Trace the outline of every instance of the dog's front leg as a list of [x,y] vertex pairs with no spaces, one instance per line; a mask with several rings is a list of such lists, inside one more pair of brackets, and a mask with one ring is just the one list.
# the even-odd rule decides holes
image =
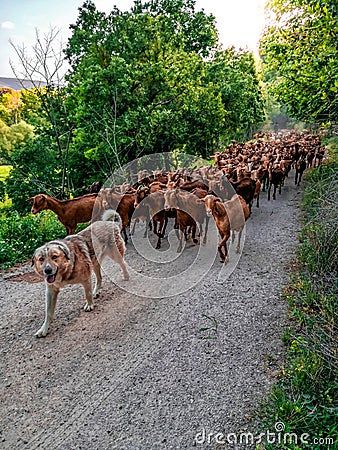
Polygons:
[[101,289],[102,283],[102,278],[100,265],[97,261],[93,266],[93,270],[96,278],[93,293],[93,298],[97,298]]
[[93,299],[92,282],[90,277],[89,279],[85,281],[82,283],[85,291],[86,302],[84,306],[84,310],[87,311],[92,311],[94,308]]
[[44,337],[47,335],[51,321],[53,320],[55,309],[57,298],[59,291],[59,289],[49,285],[47,285],[46,288],[45,311],[45,320],[42,326],[35,334],[36,337]]

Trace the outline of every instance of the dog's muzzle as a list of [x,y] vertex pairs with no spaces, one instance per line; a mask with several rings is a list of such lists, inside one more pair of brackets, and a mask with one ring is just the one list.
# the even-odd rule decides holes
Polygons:
[[50,265],[46,265],[43,271],[46,279],[47,283],[51,284],[54,283],[56,278],[57,272],[53,273],[53,269]]

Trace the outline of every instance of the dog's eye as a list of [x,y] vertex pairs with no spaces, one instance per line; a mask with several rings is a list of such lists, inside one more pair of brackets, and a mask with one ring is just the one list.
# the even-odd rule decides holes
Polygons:
[[44,257],[40,257],[39,260],[41,262],[45,261],[44,260]]
[[56,260],[57,259],[57,255],[53,255],[52,258],[52,260]]

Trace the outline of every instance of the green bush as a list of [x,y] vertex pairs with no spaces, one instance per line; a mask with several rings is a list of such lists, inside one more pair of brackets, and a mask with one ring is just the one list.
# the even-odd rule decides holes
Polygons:
[[[285,426],[285,432],[294,433],[299,437],[306,432],[310,436],[306,449],[330,448],[314,443],[315,438],[333,438],[334,442],[332,448],[337,448],[338,382],[337,310],[338,302],[337,264],[338,242],[338,203],[337,199],[338,185],[338,163],[337,154],[333,152],[331,159],[320,167],[309,171],[306,177],[306,185],[303,200],[305,224],[300,236],[301,243],[298,249],[298,267],[286,296],[289,302],[290,314],[293,323],[284,340],[288,348],[286,364],[282,370],[281,377],[267,402],[263,405],[262,414],[265,429],[274,430],[274,423],[283,422]],[[292,450],[303,448],[294,444],[275,443],[263,447],[268,450],[278,448]]]
[[17,263],[25,261],[33,255],[35,249],[39,246],[52,239],[65,237],[65,229],[51,211],[43,212],[36,216],[29,214],[22,216],[16,211],[8,211],[5,216],[1,218],[0,237],[0,269],[7,268]]

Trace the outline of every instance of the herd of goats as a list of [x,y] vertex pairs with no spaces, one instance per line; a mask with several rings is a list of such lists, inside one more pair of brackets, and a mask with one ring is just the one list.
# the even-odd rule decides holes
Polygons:
[[91,194],[67,200],[58,200],[45,194],[39,194],[29,199],[33,204],[31,211],[34,215],[42,210],[49,209],[55,212],[59,220],[65,227],[68,235],[74,233],[78,223],[101,220],[105,210],[112,209],[118,212],[125,241],[127,241],[127,229],[129,225],[131,236],[135,231],[136,222],[145,221],[144,237],[151,231],[157,236],[156,248],[160,250],[169,218],[173,220],[178,239],[178,252],[182,251],[183,238],[192,240],[196,245],[199,236],[201,243],[206,241],[209,218],[213,217],[220,236],[218,250],[221,262],[227,262],[228,258],[227,242],[232,232],[232,241],[238,231],[236,251],[240,252],[240,241],[245,222],[250,216],[253,202],[259,207],[260,191],[267,191],[267,197],[269,201],[271,190],[275,201],[277,189],[280,195],[285,179],[294,167],[296,185],[300,184],[303,173],[307,168],[320,165],[325,155],[325,148],[321,143],[321,138],[306,131],[301,132],[292,130],[278,133],[270,132],[256,134],[252,141],[244,143],[233,141],[223,152],[216,152],[213,156],[215,164],[192,169],[182,168],[173,171],[155,170],[150,173],[144,169],[137,172],[135,181],[106,189],[100,181],[90,185]]

